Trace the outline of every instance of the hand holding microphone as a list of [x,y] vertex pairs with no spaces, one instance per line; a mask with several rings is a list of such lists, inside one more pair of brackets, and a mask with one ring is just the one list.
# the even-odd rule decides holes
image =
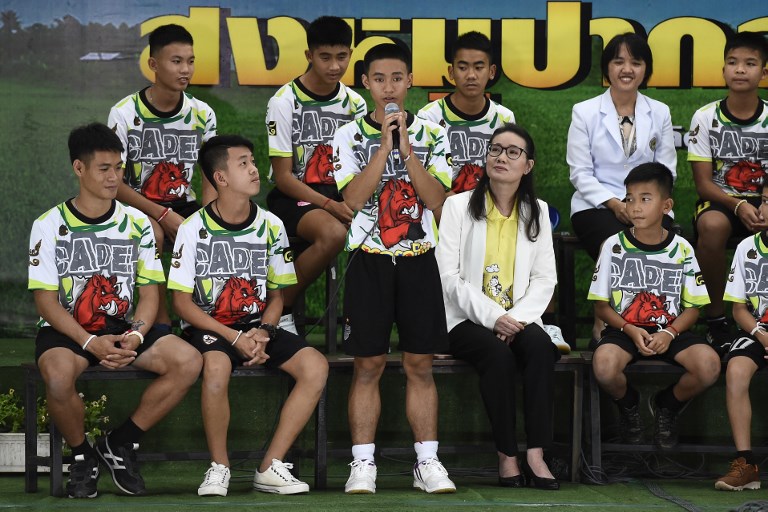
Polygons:
[[[392,154],[394,159],[398,161],[400,160],[400,156],[399,145],[400,141],[399,124],[396,122],[392,124],[395,126],[395,130],[390,131],[392,138]],[[384,111],[385,117],[391,114],[400,114],[400,109],[398,105],[394,103],[386,103]]]

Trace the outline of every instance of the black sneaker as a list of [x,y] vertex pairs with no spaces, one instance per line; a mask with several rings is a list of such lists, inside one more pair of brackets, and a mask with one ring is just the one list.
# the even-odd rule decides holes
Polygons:
[[643,432],[643,428],[638,404],[629,408],[618,406],[620,413],[620,421],[619,426],[621,439],[624,444],[639,444],[642,442]]
[[718,322],[708,322],[708,330],[706,336],[707,341],[716,351],[722,358],[730,349],[730,347],[734,339],[734,335],[731,333],[730,324],[725,320]]
[[66,490],[68,498],[94,498],[98,496],[97,488],[97,484],[99,476],[99,469],[98,460],[94,457],[88,457],[82,454],[75,455],[75,462],[69,465],[69,480],[66,486]]
[[658,447],[667,449],[675,447],[678,443],[677,420],[678,413],[674,412],[669,409],[658,406],[656,402],[656,395],[649,396],[648,404],[651,414],[655,419],[653,440]]
[[136,455],[136,451],[140,446],[136,443],[132,443],[119,446],[111,446],[107,435],[98,440],[95,447],[101,460],[111,472],[112,478],[116,486],[122,491],[127,494],[134,495],[140,495],[145,493],[145,484],[139,472],[139,466]]

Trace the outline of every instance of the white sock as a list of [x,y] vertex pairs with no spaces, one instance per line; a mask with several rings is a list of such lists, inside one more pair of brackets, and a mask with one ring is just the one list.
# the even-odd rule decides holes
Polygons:
[[437,458],[438,441],[424,441],[414,443],[414,448],[416,452],[418,462],[422,462],[428,459],[433,458]]
[[374,461],[375,443],[370,443],[368,444],[352,445],[352,451],[353,459],[360,460],[368,460],[372,462]]

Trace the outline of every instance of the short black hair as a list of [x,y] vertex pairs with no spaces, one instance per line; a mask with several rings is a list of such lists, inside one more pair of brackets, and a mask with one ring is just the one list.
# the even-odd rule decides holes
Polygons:
[[760,55],[761,61],[764,67],[768,61],[768,43],[765,37],[762,33],[747,31],[743,31],[734,34],[727,39],[724,51],[724,61],[730,51],[737,48],[746,48],[752,50],[758,51]]
[[368,74],[371,63],[377,60],[388,59],[394,59],[399,60],[405,63],[409,74],[411,71],[411,53],[404,43],[383,43],[373,47],[367,51],[364,57],[364,74]]
[[321,16],[310,23],[306,31],[308,49],[313,50],[320,46],[328,45],[329,46],[342,46],[351,48],[353,36],[352,28],[341,18],[333,16]]
[[176,43],[188,44],[193,46],[193,39],[190,33],[182,26],[175,24],[169,24],[158,27],[149,34],[149,41],[150,55],[154,56],[159,51],[166,46]]
[[215,189],[217,189],[213,176],[216,170],[225,169],[228,156],[228,149],[235,147],[246,147],[253,153],[254,147],[252,142],[246,138],[239,135],[217,135],[205,142],[200,150],[198,157],[198,162],[205,176]]
[[69,133],[68,144],[70,159],[73,164],[75,160],[80,160],[86,163],[91,159],[96,151],[109,151],[121,154],[124,150],[123,145],[116,133],[105,125],[101,123],[93,123],[75,128]]
[[624,181],[625,188],[632,184],[653,182],[656,183],[664,199],[671,197],[673,189],[673,174],[665,165],[657,162],[647,162],[637,166],[630,171]]
[[641,86],[645,86],[652,76],[653,70],[653,59],[652,52],[644,36],[631,32],[617,35],[612,38],[605,47],[601,56],[601,68],[602,74],[606,81],[610,81],[608,75],[608,69],[609,63],[619,55],[622,45],[625,45],[631,57],[645,62],[646,66],[645,75]]
[[458,51],[463,49],[472,50],[478,50],[484,52],[488,57],[489,63],[493,63],[493,53],[490,39],[485,35],[477,31],[471,31],[460,35],[456,40],[452,46],[451,61],[455,61],[456,55]]

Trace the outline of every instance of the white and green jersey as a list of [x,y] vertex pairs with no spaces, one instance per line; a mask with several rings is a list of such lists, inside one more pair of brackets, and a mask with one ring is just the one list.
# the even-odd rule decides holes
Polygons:
[[[404,154],[398,161],[390,154],[376,190],[360,211],[356,211],[346,240],[346,250],[350,251],[359,248],[367,252],[399,256],[413,256],[422,254],[437,246],[438,232],[434,216],[417,195],[407,173]],[[367,116],[341,127],[336,133],[333,143],[335,171],[334,175],[340,192],[363,170],[380,146],[381,136],[380,125]],[[409,140],[414,157],[419,159],[428,173],[434,176],[448,191],[451,177],[450,155],[445,130],[436,124],[407,113]]]
[[[365,102],[361,96],[340,82],[334,92],[326,96],[318,96],[307,89],[298,78],[279,89],[268,103],[266,122],[270,157],[285,157],[293,159],[292,173],[298,180],[308,184],[334,184],[331,142],[337,128],[355,119],[365,116],[367,109]],[[268,179],[272,180],[272,167]]]
[[656,245],[647,245],[637,240],[628,229],[610,237],[603,243],[593,276],[588,296],[589,300],[608,301],[615,311],[621,315],[625,321],[638,326],[663,326],[671,324],[684,308],[704,306],[710,302],[693,248],[685,239],[671,232],[664,241]]
[[474,189],[484,171],[486,152],[490,137],[495,130],[507,123],[515,123],[515,117],[512,111],[501,105],[488,99],[482,112],[476,115],[469,115],[462,112],[451,102],[450,95],[430,103],[423,107],[417,114],[421,118],[434,122],[447,129],[453,165],[452,184],[451,190],[456,193]]
[[697,110],[692,118],[690,131],[688,135],[688,162],[711,162],[713,166],[712,181],[727,194],[732,196],[757,197],[761,196],[762,184],[768,170],[768,109],[765,101],[761,100],[755,114],[749,120],[738,120],[728,111],[725,100],[720,100],[711,103]]
[[[251,203],[251,214],[244,223],[237,225],[226,223],[214,213],[211,204],[197,211],[183,222],[179,228],[175,242],[167,288],[193,294],[193,302],[205,312],[221,323],[227,325],[258,322],[266,306],[267,290],[273,290],[296,284],[292,253],[282,221],[271,213]],[[190,326],[182,320],[182,328]]]
[[[111,326],[122,324],[132,314],[134,303],[134,291],[136,286],[161,284],[165,281],[162,267],[156,248],[154,234],[148,218],[138,210],[114,200],[108,213],[97,219],[90,219],[80,214],[68,200],[47,211],[33,223],[30,239],[28,289],[57,291],[60,303],[87,332],[108,331]],[[38,326],[48,326],[42,318]]]
[[750,236],[742,241],[737,247],[726,284],[724,300],[732,302],[746,304],[756,321],[762,324],[768,324],[768,236],[765,231]]
[[108,125],[119,137],[124,147],[123,158],[126,163],[124,181],[136,191],[156,203],[166,204],[195,201],[195,194],[191,187],[192,177],[202,143],[216,135],[216,115],[209,105],[185,92],[174,110],[166,113],[158,111],[146,100],[145,89],[120,100],[110,111]]

